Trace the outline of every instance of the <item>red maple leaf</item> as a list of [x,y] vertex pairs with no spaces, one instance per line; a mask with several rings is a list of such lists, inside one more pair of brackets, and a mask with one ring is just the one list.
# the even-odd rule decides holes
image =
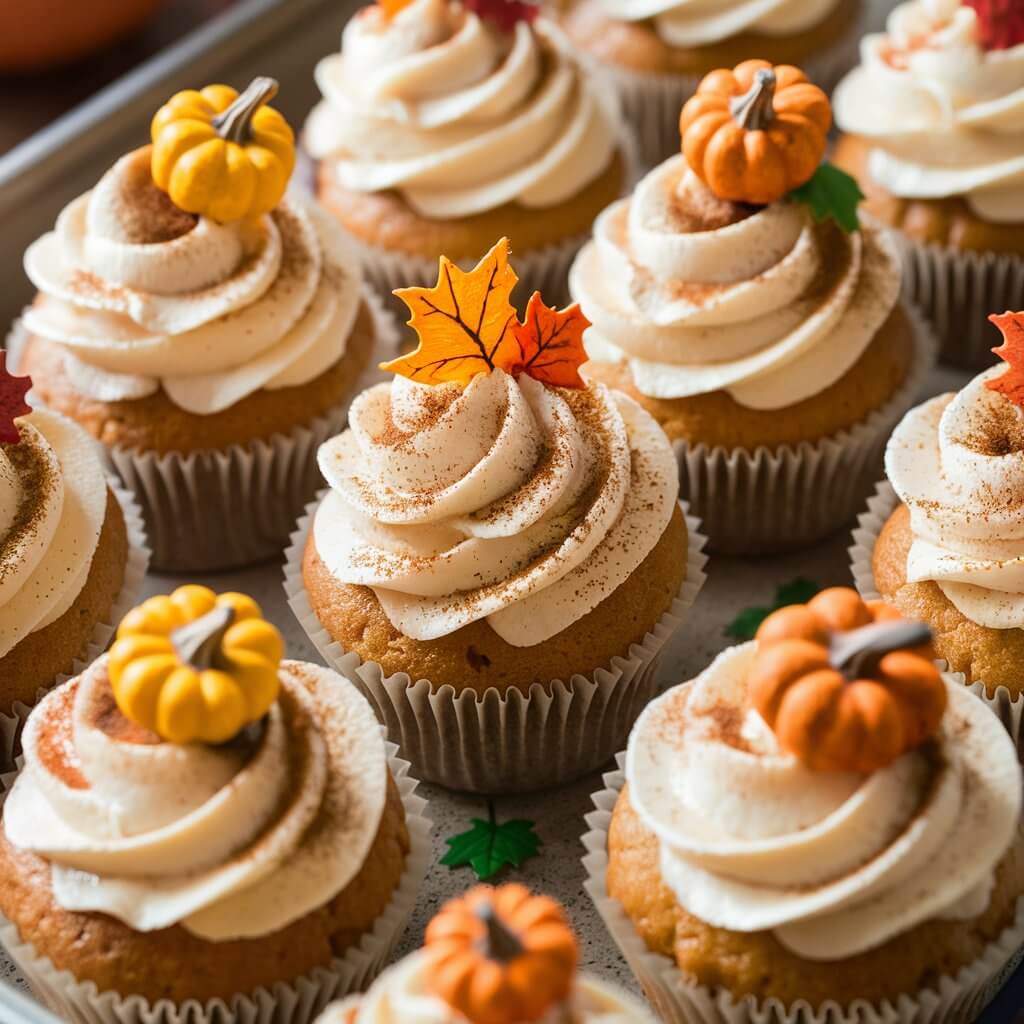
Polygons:
[[32,385],[31,378],[27,376],[19,377],[12,374],[6,369],[6,351],[0,351],[0,442],[14,444],[20,442],[20,434],[15,419],[31,412],[31,408],[25,401],[25,396]]
[[999,329],[1003,336],[1003,343],[992,350],[1008,364],[1003,374],[986,382],[987,387],[1001,394],[1019,406],[1024,407],[1024,313],[1007,312],[1001,315],[993,314],[988,319]]
[[515,322],[512,326],[512,335],[519,348],[519,357],[510,370],[513,374],[524,373],[547,385],[583,389],[586,385],[579,373],[579,368],[588,358],[581,339],[590,322],[583,314],[578,303],[560,311],[547,306],[542,300],[540,293],[535,291],[529,300],[524,323]]
[[539,13],[539,8],[536,4],[514,0],[464,0],[464,6],[478,15],[481,19],[491,22],[504,32],[512,32],[519,21],[533,22]]
[[980,40],[985,50],[1005,50],[1024,43],[1024,4],[1019,0],[965,0],[966,4],[976,11]]

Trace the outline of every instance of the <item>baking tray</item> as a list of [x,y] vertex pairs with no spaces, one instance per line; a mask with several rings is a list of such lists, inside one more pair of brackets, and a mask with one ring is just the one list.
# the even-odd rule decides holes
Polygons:
[[[24,247],[50,227],[66,202],[90,188],[119,155],[146,142],[150,116],[175,90],[220,80],[241,87],[257,74],[272,74],[282,85],[275,103],[297,128],[318,97],[312,76],[315,60],[337,48],[342,28],[359,0],[247,0],[93,97],[0,159],[1,268],[0,311],[5,325],[20,312],[33,293],[20,267]],[[742,607],[769,604],[776,585],[799,576],[824,586],[851,583],[846,551],[850,532],[844,529],[827,542],[796,554],[757,560],[716,559],[710,564],[708,581],[680,636],[666,649],[659,673],[665,687],[695,676],[730,642],[723,629]],[[604,787],[598,772],[580,782],[546,793],[495,800],[499,818],[532,818],[544,845],[540,856],[523,864],[516,877],[563,900],[581,936],[583,967],[636,991],[635,982],[582,889],[583,817],[591,808],[589,794]],[[270,564],[238,572],[194,577],[196,582],[251,593],[284,633],[290,656],[320,662],[320,658],[296,623],[285,599],[280,565]],[[486,801],[424,785],[435,825],[433,843],[438,858],[446,849],[444,838],[467,828],[471,817],[486,816]],[[453,871],[437,865],[429,875],[398,957],[419,945],[425,924],[443,900],[474,883],[466,868]],[[56,1024],[57,1019],[32,1000],[9,962],[0,955],[0,1002],[0,1024]],[[1018,976],[982,1018],[985,1024],[1008,1024],[1024,1002],[1024,977]],[[961,373],[939,370],[928,380],[925,395],[956,388],[968,379]],[[169,591],[182,579],[152,574],[145,583],[144,596]],[[874,22],[879,25],[892,2],[874,0]]]

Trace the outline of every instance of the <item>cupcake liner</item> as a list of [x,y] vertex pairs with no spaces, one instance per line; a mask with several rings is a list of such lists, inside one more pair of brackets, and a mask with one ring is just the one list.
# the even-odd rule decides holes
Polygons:
[[618,769],[603,776],[606,788],[592,795],[595,810],[585,816],[590,830],[581,839],[587,851],[583,861],[588,876],[584,886],[609,931],[661,1019],[669,1024],[967,1024],[975,1019],[1020,962],[1024,937],[1024,896],[1018,900],[1015,920],[978,960],[964,967],[954,976],[942,975],[933,987],[880,1004],[859,1000],[844,1007],[831,1000],[816,1009],[801,999],[788,1007],[775,998],[759,1001],[750,996],[738,999],[721,988],[711,989],[689,980],[673,961],[648,949],[621,905],[607,894],[608,831],[615,803],[624,784],[624,753],[618,754]]
[[[868,500],[866,510],[858,516],[858,525],[852,532],[853,543],[848,550],[851,562],[851,570],[856,588],[865,600],[882,600],[875,581],[872,563],[874,548],[882,529],[899,503],[898,496],[887,479],[876,484],[875,493]],[[946,661],[939,659],[937,665],[986,703],[1002,722],[1016,744],[1020,759],[1024,764],[1024,731],[1021,726],[1024,719],[1024,687],[1015,697],[1005,686],[998,686],[990,696],[983,680],[968,684],[963,673],[949,671]]]
[[327,633],[311,608],[302,575],[302,558],[314,512],[326,491],[322,491],[300,520],[286,555],[285,590],[295,615],[326,663],[361,689],[394,739],[424,779],[457,790],[490,794],[547,789],[582,776],[610,759],[624,742],[635,719],[655,693],[658,659],[665,644],[678,628],[704,582],[704,538],[699,531],[699,521],[686,513],[688,547],[686,579],[672,605],[640,645],[632,645],[625,656],[613,658],[610,666],[597,670],[591,678],[577,674],[568,680],[532,685],[526,694],[513,687],[503,695],[494,687],[479,695],[470,689],[458,693],[451,685],[422,679],[414,682],[406,672],[386,676],[381,666],[345,649]]
[[38,690],[31,705],[20,702],[14,703],[9,714],[0,712],[0,771],[10,771],[19,752],[21,732],[33,707],[52,688],[65,682],[82,671],[106,650],[120,620],[137,601],[150,560],[150,552],[140,509],[132,494],[126,490],[114,478],[108,478],[108,485],[119,502],[124,517],[129,547],[123,583],[110,611],[109,621],[95,624],[88,646],[74,662],[70,673],[58,675],[49,686]]
[[[306,1024],[314,1019],[332,1001],[365,988],[389,961],[412,913],[416,896],[432,860],[430,834],[432,823],[425,815],[426,801],[414,793],[419,783],[409,773],[409,763],[398,757],[398,747],[389,742],[387,748],[388,762],[404,805],[411,844],[404,871],[388,906],[356,946],[332,962],[288,984],[282,983],[235,996],[229,1001],[217,999],[203,1004],[192,1000],[179,1005],[165,999],[152,1004],[141,997],[99,991],[93,982],[80,982],[67,970],[59,970],[29,944],[22,941],[16,927],[0,914],[0,941],[31,987],[35,997],[65,1021],[84,1024]],[[3,779],[5,794],[14,776]]]
[[756,450],[716,448],[676,440],[673,445],[679,461],[681,493],[701,520],[709,537],[709,551],[733,554],[759,554],[811,545],[853,520],[877,476],[886,441],[897,421],[913,404],[934,361],[936,341],[917,309],[905,301],[902,306],[914,329],[916,354],[905,382],[889,401],[859,424],[818,441]]

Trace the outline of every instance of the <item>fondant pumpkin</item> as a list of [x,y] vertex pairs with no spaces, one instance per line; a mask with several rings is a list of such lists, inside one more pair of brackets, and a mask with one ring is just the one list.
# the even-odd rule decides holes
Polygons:
[[567,998],[573,984],[578,956],[577,942],[560,905],[549,897],[533,895],[522,885],[510,884],[495,888],[480,886],[445,905],[427,927],[425,946],[431,958],[430,984],[434,993],[473,1024],[526,1024],[541,1019]]
[[283,641],[277,629],[263,619],[258,605],[249,596],[231,592],[218,595],[204,586],[186,585],[168,595],[154,596],[129,612],[122,621],[109,657],[108,672],[117,705],[126,717],[173,743],[224,743],[238,734],[244,727],[265,715],[276,699],[279,689],[278,667],[283,653]]
[[714,70],[702,80],[696,94],[684,105],[680,119],[683,152],[692,171],[721,199],[752,204],[771,204],[812,178],[824,154],[831,117],[830,101],[821,89],[809,82],[801,70],[789,65],[773,66],[762,60],[747,60],[732,70]]
[[264,105],[277,93],[278,85],[273,79],[261,77],[254,80],[241,96],[229,86],[217,85],[179,92],[157,112],[151,124],[153,181],[180,208],[191,213],[203,215],[223,223],[256,216],[272,210],[284,195],[295,161],[294,134],[281,113]]
[[845,588],[825,589],[806,605],[790,606],[775,612],[764,621],[756,636],[757,649],[747,681],[750,701],[774,732],[782,749],[793,754],[814,770],[871,773],[927,740],[939,726],[947,704],[946,686],[932,659],[930,629],[921,623],[904,621],[896,610],[880,602],[864,602],[855,591]]

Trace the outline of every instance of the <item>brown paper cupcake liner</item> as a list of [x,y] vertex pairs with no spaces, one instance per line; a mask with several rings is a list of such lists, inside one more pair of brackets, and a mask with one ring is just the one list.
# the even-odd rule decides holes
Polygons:
[[[877,483],[874,495],[868,499],[867,508],[858,518],[858,525],[852,532],[853,543],[848,549],[855,586],[862,597],[869,601],[882,599],[875,582],[872,563],[874,549],[882,529],[899,503],[895,490],[886,479]],[[1002,722],[1016,744],[1020,759],[1024,764],[1024,691],[1015,696],[1004,686],[997,687],[991,695],[983,680],[968,684],[963,673],[949,671],[947,663],[940,659],[936,663],[954,679],[962,684],[987,704]]]
[[422,679],[415,681],[405,672],[386,676],[379,663],[362,661],[357,653],[347,651],[327,633],[311,608],[302,574],[303,553],[315,510],[326,491],[322,491],[299,522],[286,555],[285,590],[297,619],[328,665],[347,678],[365,694],[389,733],[424,779],[456,790],[492,794],[546,789],[576,779],[609,760],[622,745],[640,711],[655,694],[658,659],[666,642],[675,633],[703,585],[705,557],[699,521],[682,505],[688,528],[687,574],[677,598],[644,640],[589,677],[575,674],[568,681],[554,680],[547,686],[534,683],[526,694],[513,687],[503,695],[494,687],[481,694],[468,690],[458,693],[450,684]]
[[674,441],[680,469],[681,494],[701,520],[709,538],[709,550],[715,553],[760,554],[808,546],[852,522],[878,474],[885,444],[895,424],[913,404],[934,361],[936,340],[917,309],[904,301],[904,309],[913,326],[916,355],[905,382],[885,405],[854,427],[815,442],[753,450],[716,448]]
[[74,662],[71,673],[58,675],[49,686],[38,690],[31,705],[20,702],[14,703],[9,714],[0,712],[0,772],[10,771],[20,751],[21,732],[34,705],[54,687],[66,681],[83,670],[106,650],[120,620],[137,601],[150,560],[150,552],[140,509],[133,496],[111,477],[107,482],[120,505],[124,517],[129,547],[122,587],[113,604],[107,621],[95,624],[88,646]]
[[595,810],[585,816],[589,830],[581,839],[588,853],[582,858],[588,876],[584,886],[606,926],[661,1019],[669,1024],[967,1024],[974,1021],[1020,962],[1024,940],[1024,897],[1018,899],[1015,922],[973,963],[966,966],[954,976],[942,975],[930,988],[875,1005],[861,999],[844,1007],[832,1001],[815,1008],[802,999],[787,1007],[776,999],[758,1000],[751,996],[739,998],[720,988],[712,989],[692,981],[667,957],[650,951],[621,905],[607,894],[608,831],[615,803],[624,784],[624,753],[618,754],[618,769],[603,776],[606,788],[592,795]]
[[[432,824],[425,814],[427,802],[414,793],[419,783],[409,772],[409,763],[398,756],[398,748],[390,741],[387,745],[388,763],[404,804],[411,846],[403,874],[388,906],[356,946],[331,963],[287,984],[281,983],[249,993],[239,994],[228,1001],[217,999],[204,1004],[193,1000],[178,1005],[166,999],[152,1004],[140,996],[98,991],[95,983],[78,981],[69,971],[60,970],[21,938],[17,928],[0,914],[0,941],[30,986],[35,997],[59,1017],[74,1024],[310,1024],[330,1002],[366,988],[389,961],[411,915],[418,891],[433,858],[430,836]],[[2,780],[5,795],[16,776],[12,774]]]

